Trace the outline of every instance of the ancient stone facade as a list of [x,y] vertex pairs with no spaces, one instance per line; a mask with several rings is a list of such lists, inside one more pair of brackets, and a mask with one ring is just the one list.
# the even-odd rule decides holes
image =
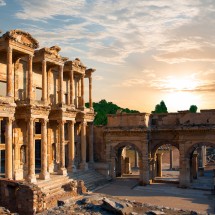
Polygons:
[[[123,168],[122,161],[126,163],[126,159],[123,158],[123,149],[126,147],[131,147],[136,151],[139,157],[139,162],[138,163],[140,171],[140,184],[150,184],[154,180],[156,176],[162,176],[162,150],[159,150],[162,145],[167,145],[176,147],[179,151],[180,156],[179,161],[179,183],[181,187],[189,187],[196,173],[196,163],[194,151],[198,148],[205,146],[215,148],[215,110],[201,110],[201,113],[191,113],[187,111],[175,113],[157,114],[148,114],[144,113],[136,114],[129,114],[121,113],[114,115],[108,115],[108,123],[106,127],[99,127],[94,129],[94,133],[95,139],[94,143],[95,151],[95,155],[100,163],[100,165],[96,164],[95,168],[101,172],[113,178],[121,176],[124,171]],[[204,153],[204,148],[200,151]],[[99,147],[100,150],[95,150]]]
[[[30,34],[20,30],[12,30],[7,32],[0,37],[0,132],[0,151],[1,161],[0,166],[1,174],[10,179],[20,180],[24,179],[30,182],[36,182],[36,174],[41,179],[48,179],[53,172],[64,175],[77,169],[88,169],[88,163],[93,163],[93,129],[94,111],[92,105],[92,73],[96,70],[87,68],[78,58],[71,60],[60,55],[59,53],[61,49],[57,46],[47,47],[39,49],[39,44]],[[85,80],[89,81],[89,108],[85,108]]]

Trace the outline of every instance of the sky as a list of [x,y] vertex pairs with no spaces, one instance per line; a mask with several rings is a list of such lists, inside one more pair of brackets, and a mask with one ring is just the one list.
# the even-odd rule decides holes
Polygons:
[[164,100],[169,112],[189,109],[190,105],[197,105],[199,109],[215,109],[215,0],[102,0],[0,0],[0,30],[4,33],[9,30],[18,29],[29,32],[34,38],[38,40],[41,48],[56,45],[61,47],[61,55],[72,60],[78,57],[87,67],[97,69],[93,76],[93,99],[96,103],[102,99],[115,103],[119,106],[144,112],[151,112],[160,101]]

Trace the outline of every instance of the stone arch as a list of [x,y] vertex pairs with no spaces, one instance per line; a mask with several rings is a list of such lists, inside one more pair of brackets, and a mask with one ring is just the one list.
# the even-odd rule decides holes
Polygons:
[[175,141],[164,140],[157,142],[152,148],[151,146],[151,151],[150,151],[152,156],[152,158],[155,154],[158,148],[162,146],[163,145],[167,145],[168,144],[175,147],[179,150],[179,154],[180,152],[179,147],[179,143]]
[[139,156],[142,157],[142,152],[139,147],[135,144],[130,142],[121,142],[119,143],[113,148],[114,152],[114,154],[118,152],[117,151],[121,148],[125,148],[123,147],[130,146],[134,148],[134,149],[138,151]]
[[203,146],[205,146],[215,148],[215,143],[213,142],[206,142],[200,141],[202,142],[198,142],[191,144],[193,145],[189,147],[185,153],[185,157],[190,159],[193,153],[196,149],[197,148]]

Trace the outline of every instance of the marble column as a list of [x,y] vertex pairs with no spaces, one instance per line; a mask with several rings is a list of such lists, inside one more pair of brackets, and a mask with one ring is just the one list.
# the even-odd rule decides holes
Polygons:
[[89,80],[89,108],[92,109],[93,108],[92,95],[92,76],[90,73]]
[[85,107],[84,94],[84,73],[81,78],[81,107],[84,108]]
[[59,89],[58,88],[59,94],[59,103],[62,104],[63,102],[63,66],[60,66],[59,73],[59,82],[58,87]]
[[89,122],[89,161],[92,165],[94,162],[94,141],[93,130],[94,126],[92,121],[90,124]]
[[45,180],[50,178],[50,175],[47,170],[47,166],[48,162],[47,155],[48,150],[47,149],[47,124],[48,120],[46,119],[42,119],[41,122],[41,141],[42,139],[41,146],[41,169],[40,176],[39,174],[40,179],[44,179]]
[[36,182],[35,169],[35,151],[34,134],[34,119],[32,118],[31,117],[28,121],[28,171],[27,180],[30,182]]
[[170,147],[170,170],[174,169],[173,168],[173,150],[171,145]]
[[72,172],[76,171],[76,168],[74,163],[75,155],[75,143],[74,128],[74,123],[75,123],[74,121],[70,121],[69,124],[69,159],[68,172]]
[[70,105],[73,106],[74,106],[74,75],[72,69],[70,72],[70,100],[69,98],[70,102]]
[[201,149],[201,153],[202,163],[202,167],[205,167],[207,161],[206,157],[207,155],[205,154],[207,154],[206,150],[206,146],[202,146]]
[[13,97],[14,96],[13,93],[13,79],[12,64],[12,48],[10,47],[8,47],[7,52],[7,96]]
[[11,179],[13,178],[13,156],[12,139],[12,127],[13,119],[11,118],[7,118],[6,125],[6,137],[5,152],[6,156],[5,157],[5,177]]
[[137,150],[134,150],[135,162],[135,168],[138,168],[139,166],[138,159],[139,161],[138,152]]
[[46,60],[43,60],[42,63],[42,99],[46,104],[47,100],[47,77],[46,64]]
[[60,162],[58,172],[58,174],[62,175],[66,175],[67,173],[67,171],[65,167],[65,152],[64,137],[65,133],[64,131],[64,127],[65,121],[59,121],[59,129],[60,133],[59,131],[60,148]]
[[28,66],[28,99],[31,100],[32,100],[33,96],[33,91],[32,87],[33,81],[33,77],[32,66],[33,56],[31,55],[29,55]]
[[162,157],[163,153],[157,153],[157,175],[158,177],[162,177]]
[[82,123],[81,121],[81,161],[80,168],[84,170],[88,169],[88,166],[86,162],[86,128],[87,122],[83,121]]

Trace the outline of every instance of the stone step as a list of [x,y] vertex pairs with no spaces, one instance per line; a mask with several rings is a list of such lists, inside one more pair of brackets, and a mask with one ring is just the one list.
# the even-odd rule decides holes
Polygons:
[[40,188],[45,190],[46,189],[50,189],[52,187],[57,186],[61,186],[66,183],[70,181],[70,180],[66,178],[61,178],[63,179],[55,181],[51,181],[48,183],[44,183],[40,185],[38,185]]

